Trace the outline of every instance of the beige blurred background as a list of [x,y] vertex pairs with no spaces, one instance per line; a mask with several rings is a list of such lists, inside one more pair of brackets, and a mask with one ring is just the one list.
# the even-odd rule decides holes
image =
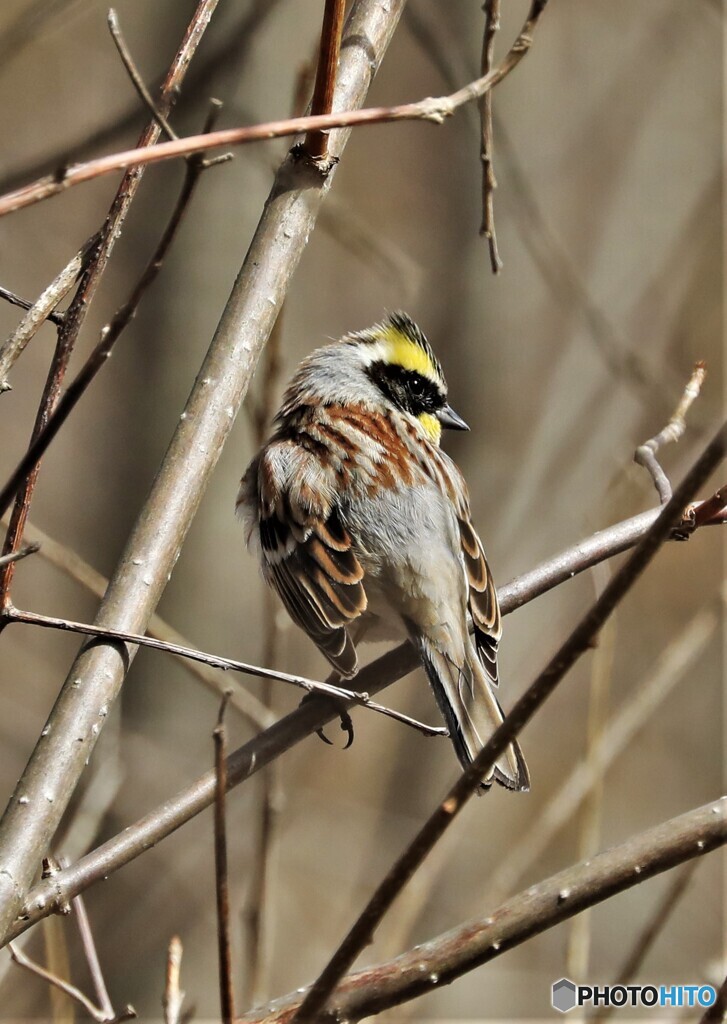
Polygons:
[[[697,358],[707,360],[709,375],[680,446],[664,452],[663,465],[677,479],[722,415],[722,6],[709,0],[551,0],[528,57],[495,92],[496,221],[504,271],[494,280],[480,227],[478,119],[467,109],[439,129],[423,124],[379,125],[354,134],[338,171],[325,217],[312,237],[285,305],[281,342],[283,381],[310,348],[403,307],[421,324],[443,360],[453,404],[473,429],[445,441],[470,483],[474,516],[501,584],[603,526],[656,504],[649,478],[632,464],[633,448],[662,428]],[[162,276],[45,461],[31,520],[108,576],[152,481],[236,274],[284,148],[278,143],[244,151],[205,176]],[[281,802],[267,910],[271,950],[263,988],[272,997],[311,981],[386,868],[457,774],[451,747],[359,710],[354,747],[346,753],[309,738],[280,761]],[[604,632],[599,649],[581,660],[521,739],[533,777],[529,796],[495,792],[467,807],[435,874],[408,891],[364,959],[384,958],[495,906],[491,885],[587,747],[589,691],[600,678],[611,714],[628,702],[696,615],[715,607],[722,577],[723,535],[712,529],[665,549]],[[0,191],[58,165],[64,154],[109,152],[132,145],[146,119],[108,35],[104,2],[5,0],[0,11]],[[176,932],[185,944],[181,983],[200,1020],[218,1014],[211,815],[206,813],[85,897],[115,1006],[131,1001],[145,1020],[159,1018],[167,941]],[[721,794],[723,779],[723,646],[720,626],[705,631],[688,667],[608,773],[592,814],[591,840],[598,850]],[[168,656],[141,651],[86,776],[103,778],[109,805],[92,824],[95,844],[137,819],[210,767],[217,701]],[[664,875],[595,909],[586,924],[566,923],[385,1020],[551,1019],[550,982],[578,968],[584,981],[610,982],[672,879]],[[232,511],[239,478],[253,452],[252,426],[242,410],[159,609],[195,646],[253,662],[262,660],[267,604]],[[224,99],[223,126],[286,115],[299,67],[315,50],[322,3],[309,0],[271,2],[250,47],[216,59],[251,7],[242,0],[223,0],[205,38],[172,123],[183,134],[198,130],[210,95]],[[482,26],[480,3],[412,0],[370,95],[370,104],[395,103],[449,91],[448,73],[460,84],[477,75]],[[3,633],[0,666],[0,787],[3,805],[29,755],[78,644],[72,638],[17,625]],[[101,222],[117,185],[106,177],[0,223],[0,283],[32,300]],[[724,977],[722,876],[718,853],[701,864],[635,981],[695,983]],[[576,579],[507,618],[502,646],[502,699],[509,707],[607,580],[614,564]],[[149,169],[73,359],[77,366],[133,283],[172,206],[183,173],[179,164]],[[151,83],[165,70],[195,5],[189,0],[117,0],[118,17],[143,75]],[[260,783],[256,779],[232,793],[229,803],[236,973],[241,993],[250,950],[244,925],[260,819]],[[47,327],[21,358],[1,406],[0,476],[5,479],[26,444],[54,340]],[[13,595],[18,606],[89,621],[96,600],[36,555],[18,567]],[[44,984],[4,965],[0,1017],[50,1017]],[[583,857],[583,819],[576,816],[527,870],[518,889]],[[320,678],[326,669],[314,646],[279,618],[276,666]],[[438,714],[421,672],[388,690],[385,701],[434,723]],[[521,25],[528,3],[505,0],[497,54],[503,54]],[[65,921],[74,980],[91,991],[75,929]],[[277,712],[293,708],[299,696],[280,683],[273,692]],[[136,110],[121,129],[91,147],[74,147]],[[230,743],[243,743],[251,729],[231,712]],[[19,311],[1,304],[1,337],[16,325]],[[380,252],[361,254],[369,232]],[[26,948],[43,958],[39,933]]]

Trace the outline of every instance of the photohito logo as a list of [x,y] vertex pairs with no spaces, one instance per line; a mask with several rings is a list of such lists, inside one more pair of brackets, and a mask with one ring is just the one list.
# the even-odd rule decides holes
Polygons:
[[705,1008],[710,1006],[716,1001],[716,989],[710,985],[613,985],[597,986],[577,985],[569,979],[563,978],[553,984],[551,999],[553,1008],[565,1014],[577,1006],[582,1007],[588,1005],[595,1007],[656,1007],[689,1008],[700,1007]]

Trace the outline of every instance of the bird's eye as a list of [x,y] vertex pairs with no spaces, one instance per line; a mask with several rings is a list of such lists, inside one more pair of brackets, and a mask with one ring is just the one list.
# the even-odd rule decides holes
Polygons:
[[413,395],[418,396],[416,397],[422,396],[428,391],[428,382],[420,375],[415,373],[410,376],[410,389]]

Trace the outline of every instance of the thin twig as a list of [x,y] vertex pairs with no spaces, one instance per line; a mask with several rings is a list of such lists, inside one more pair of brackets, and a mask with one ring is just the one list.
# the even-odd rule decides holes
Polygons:
[[[0,286],[0,298],[27,311],[32,309],[35,304],[25,299],[10,290]],[[46,318],[57,325],[63,324],[64,314],[55,311],[51,311]]]
[[[197,157],[188,161],[183,185],[167,224],[152,255],[137,281],[127,301],[116,312],[102,330],[97,344],[59,402],[52,415],[48,417],[42,428],[34,437],[27,451],[0,492],[0,516],[5,514],[15,492],[28,472],[42,457],[76,405],[110,356],[114,345],[135,314],[144,295],[156,279],[182,222],[202,172],[213,163]],[[220,107],[215,107],[212,117]],[[225,153],[221,159],[229,159]]]
[[[40,557],[59,569],[98,598],[102,599],[109,585],[108,579],[98,572],[70,548],[60,543],[28,521],[24,533],[40,552]],[[246,718],[250,724],[258,730],[267,728],[274,722],[274,716],[249,690],[229,679],[223,680],[215,670],[208,666],[185,658],[181,661],[186,671],[219,698],[227,689],[232,689],[231,706]],[[191,647],[186,638],[171,626],[159,614],[154,614],[149,621],[148,635],[167,644],[175,644],[181,647]]]
[[180,987],[180,977],[183,948],[181,940],[178,936],[173,936],[169,942],[164,994],[162,1001],[164,1013],[164,1024],[181,1024],[181,1012],[185,993]]
[[225,695],[220,706],[217,723],[213,733],[215,757],[214,847],[215,851],[215,875],[218,943],[218,964],[221,1014],[223,1024],[231,1024],[235,1015],[232,976],[229,897],[227,860],[226,817],[227,766],[226,761],[226,733],[224,723],[224,716],[229,696]]
[[140,166],[186,156],[222,146],[234,146],[320,130],[414,120],[422,120],[439,125],[462,106],[479,98],[502,81],[521,61],[532,45],[532,34],[549,0],[531,0],[530,10],[523,28],[500,65],[484,76],[473,81],[450,95],[396,106],[354,110],[276,121],[258,125],[219,131],[205,136],[193,136],[153,146],[140,147],[66,168],[62,174],[46,177],[0,197],[0,217],[48,198],[79,184],[130,166]]
[[[329,114],[333,108],[333,100],[344,16],[345,0],[325,0],[318,62],[311,108],[311,115]],[[303,146],[312,159],[322,164],[326,163],[328,147],[328,133],[321,130],[312,130],[307,133]]]
[[391,868],[310,990],[293,1019],[298,1024],[316,1020],[342,977],[347,972],[362,949],[370,942],[376,928],[408,880],[466,803],[479,788],[482,779],[493,767],[497,759],[542,705],[575,662],[589,647],[605,622],[642,573],[670,534],[685,505],[723,459],[727,442],[726,421],[694,464],[647,534],[534,682],[515,704],[512,710]]
[[[214,773],[207,773],[190,786],[55,876],[52,883],[40,881],[29,893],[20,917],[8,927],[5,938],[15,938],[31,925],[56,909],[61,901],[72,897],[131,861],[211,805],[214,799]],[[660,514],[658,508],[608,528],[578,543],[498,590],[502,614],[506,615],[600,561],[628,550],[644,538]],[[329,699],[308,701],[231,754],[228,760],[228,789],[236,786],[339,715]],[[410,644],[403,644],[362,668],[356,682],[373,695],[420,666],[419,658]]]
[[717,491],[710,498],[688,510],[686,518],[690,526],[695,529],[708,524],[724,521],[722,515],[727,505],[727,485]]
[[[723,798],[651,828],[585,862],[578,863],[508,899],[485,917],[476,918],[428,941],[390,961],[373,965],[346,977],[330,1008],[319,1013],[317,1024],[362,1020],[450,983],[475,968],[493,960],[531,938],[590,907],[682,863],[703,856],[727,843],[727,809]],[[303,998],[298,991],[242,1016],[237,1024],[291,1024]]]
[[[487,239],[489,250],[492,272],[496,275],[502,270],[502,263],[498,250],[494,216],[494,191],[497,185],[493,161],[492,91],[488,90],[480,100],[482,180],[482,199],[483,209],[480,233]],[[485,20],[481,64],[481,75],[485,77],[491,70],[493,65],[495,37],[500,27],[500,0],[485,0],[483,6]]]
[[649,471],[663,506],[668,502],[672,494],[671,484],[656,457],[658,450],[666,443],[679,441],[686,428],[685,417],[694,400],[698,397],[706,375],[705,363],[698,360],[678,404],[666,426],[655,436],[636,449],[634,460]]
[[172,128],[163,112],[158,108],[139,71],[123,36],[116,11],[112,8],[108,12],[107,21],[109,29],[122,61],[132,83],[142,101],[146,106],[152,117],[171,141],[179,138]]
[[62,325],[63,314],[54,314],[55,308],[69,292],[82,270],[92,248],[87,244],[78,252],[44,291],[32,306],[28,306],[28,313],[0,348],[0,393],[11,389],[7,376],[24,349],[47,319]]
[[129,1005],[120,1015],[110,1017],[106,1015],[105,1011],[94,1005],[77,987],[48,971],[25,955],[17,946],[9,942],[8,947],[12,959],[22,968],[47,982],[64,993],[80,1005],[99,1024],[118,1024],[136,1017],[136,1011]]
[[114,640],[124,644],[129,643],[165,652],[215,668],[232,671],[265,679],[281,681],[303,689],[308,693],[314,693],[339,701],[349,701],[408,726],[427,736],[447,736],[447,730],[439,726],[430,726],[403,713],[374,702],[367,693],[344,688],[338,686],[224,657],[166,642],[147,636],[40,614],[15,608],[11,606],[0,615],[0,625],[19,623]]
[[41,545],[37,543],[29,543],[19,550],[0,556],[0,567],[19,561],[39,551]]
[[93,982],[100,1008],[108,1019],[113,1019],[114,1011],[102,971],[92,930],[82,895],[78,894],[72,901],[72,907],[79,932],[86,960]]

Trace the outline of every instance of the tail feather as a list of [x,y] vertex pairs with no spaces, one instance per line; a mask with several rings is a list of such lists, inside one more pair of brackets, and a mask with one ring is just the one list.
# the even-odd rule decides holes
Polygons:
[[[468,767],[503,720],[503,713],[471,640],[468,644],[466,664],[458,667],[450,658],[423,640],[418,643],[423,664],[439,707],[444,717],[457,755],[463,767]],[[482,781],[483,787],[489,788],[494,781],[509,789],[523,791],[529,789],[529,773],[518,744],[514,740]]]

